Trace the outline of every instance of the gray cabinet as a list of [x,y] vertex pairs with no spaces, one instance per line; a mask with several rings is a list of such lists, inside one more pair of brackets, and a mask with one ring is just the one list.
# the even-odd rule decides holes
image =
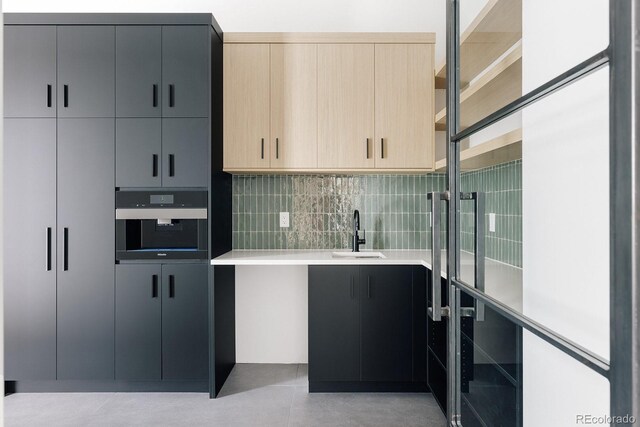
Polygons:
[[209,70],[210,30],[207,26],[162,26],[162,78],[163,82],[162,97],[162,113],[164,117],[208,117],[210,105],[210,74]]
[[4,271],[5,375],[6,380],[29,379],[56,379],[56,273],[55,269],[56,251],[55,243],[56,237],[56,153],[56,119],[6,119],[4,123],[4,241]]
[[57,357],[58,379],[114,379],[114,268],[115,264],[114,171],[114,119],[58,119],[58,187],[57,210],[58,214],[57,301]]
[[361,317],[362,381],[412,381],[413,364],[412,307],[412,268],[403,266],[362,266],[360,270],[361,294]]
[[357,266],[337,266],[333,267],[309,266],[309,383],[315,382],[334,381],[360,381],[360,333],[359,274]]
[[115,344],[115,376],[117,380],[160,380],[162,375],[161,367],[161,303],[160,288],[161,264],[146,264],[142,265],[126,264],[116,265]]
[[162,53],[161,40],[161,26],[116,26],[116,117],[161,117],[161,57]]
[[116,187],[160,187],[162,183],[161,172],[162,137],[161,130],[161,119],[157,118],[135,119],[118,118],[116,122]]
[[56,96],[55,92],[56,78],[56,26],[5,26],[4,31],[4,111],[5,117],[56,117]]
[[57,89],[58,117],[114,117],[115,111],[115,28],[111,26],[78,26],[57,26]]
[[207,380],[208,374],[208,264],[167,264],[162,266],[162,371],[164,380]]
[[187,119],[163,119],[162,126],[162,144],[163,148],[162,173],[162,184],[166,187],[207,187],[209,182],[209,119],[189,118]]

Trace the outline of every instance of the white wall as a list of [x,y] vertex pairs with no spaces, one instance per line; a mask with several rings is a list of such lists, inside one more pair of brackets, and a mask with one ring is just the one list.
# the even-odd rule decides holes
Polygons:
[[[609,354],[609,263],[608,90],[608,69],[604,69],[523,111],[523,309],[527,315],[606,358]],[[608,43],[608,0],[523,0],[523,89],[526,93],[606,47]],[[606,415],[609,409],[608,382],[529,334],[524,335],[524,426],[575,426],[577,414]]]
[[236,363],[308,363],[308,266],[236,266]]
[[[4,329],[3,318],[4,320],[3,283],[4,274],[3,271],[3,249],[4,245],[0,243],[0,393],[4,397]],[[0,166],[0,242],[3,242],[3,179],[2,166]],[[3,33],[2,0],[0,0],[0,58],[3,58]],[[3,165],[3,120],[0,120],[0,165]],[[3,85],[0,85],[0,117],[3,117]],[[4,400],[0,398],[0,425],[2,425],[2,420],[4,420],[3,409]],[[3,81],[3,61],[0,61],[0,81]]]

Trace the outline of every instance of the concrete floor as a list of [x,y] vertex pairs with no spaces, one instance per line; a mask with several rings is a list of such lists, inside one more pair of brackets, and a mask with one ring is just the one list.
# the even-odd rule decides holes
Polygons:
[[240,364],[235,367],[217,399],[211,401],[206,393],[50,393],[16,394],[5,397],[5,426],[180,426],[292,426],[446,426],[446,421],[431,394],[365,393],[308,394],[307,365],[270,365]]

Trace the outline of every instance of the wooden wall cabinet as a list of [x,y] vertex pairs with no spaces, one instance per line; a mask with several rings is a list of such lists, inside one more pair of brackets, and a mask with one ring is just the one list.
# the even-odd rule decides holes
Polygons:
[[434,169],[434,36],[430,33],[351,33],[226,33],[224,50],[224,169],[229,172],[338,172],[426,172]]

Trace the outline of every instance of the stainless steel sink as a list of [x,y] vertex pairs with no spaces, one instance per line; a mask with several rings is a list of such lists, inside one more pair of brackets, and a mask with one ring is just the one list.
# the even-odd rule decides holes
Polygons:
[[339,258],[386,258],[381,252],[367,251],[354,252],[350,251],[341,251],[339,252],[332,252],[332,256]]

